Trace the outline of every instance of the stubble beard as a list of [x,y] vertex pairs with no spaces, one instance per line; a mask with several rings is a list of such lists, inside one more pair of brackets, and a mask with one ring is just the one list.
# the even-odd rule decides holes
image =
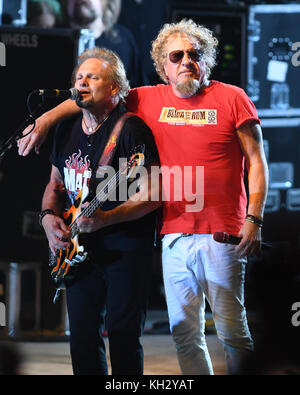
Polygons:
[[84,101],[79,98],[75,100],[77,101],[76,102],[77,106],[83,109],[89,109],[92,105],[93,102],[92,99],[86,100]]

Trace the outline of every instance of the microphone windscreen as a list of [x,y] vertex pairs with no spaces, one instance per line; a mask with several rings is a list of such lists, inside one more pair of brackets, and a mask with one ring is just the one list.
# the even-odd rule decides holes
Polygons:
[[71,94],[70,98],[72,99],[70,100],[76,100],[78,99],[80,95],[79,90],[75,88],[71,88],[70,90]]

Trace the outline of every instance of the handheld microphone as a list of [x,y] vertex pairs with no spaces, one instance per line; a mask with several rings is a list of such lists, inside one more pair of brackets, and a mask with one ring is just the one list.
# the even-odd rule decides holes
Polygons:
[[217,231],[219,232],[215,232],[213,236],[214,240],[221,243],[225,243],[229,244],[238,245],[240,242],[242,238],[243,237],[239,237],[232,235],[231,235],[225,232]]
[[69,98],[72,100],[76,100],[79,96],[80,95],[78,89],[74,88],[72,88],[68,90],[50,89],[41,89],[37,90],[37,93],[41,96],[45,97],[46,98],[61,98],[65,99]]
[[[242,238],[242,237],[235,236],[227,233],[225,232],[218,231],[217,233],[216,231],[213,235],[214,240],[221,243],[225,243],[234,245],[238,245],[240,242]],[[269,244],[264,242],[260,242],[262,246],[271,248],[273,246]]]

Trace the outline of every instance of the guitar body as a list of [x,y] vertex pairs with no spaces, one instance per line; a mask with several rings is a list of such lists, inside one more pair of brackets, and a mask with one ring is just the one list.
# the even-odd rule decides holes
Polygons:
[[[72,282],[76,274],[76,269],[77,265],[85,260],[87,256],[87,252],[84,251],[84,247],[79,244],[79,235],[77,234],[70,239],[71,246],[64,250],[59,250],[55,256],[50,252],[50,258],[49,263],[52,268],[51,273],[51,277],[54,283],[57,288],[65,288],[68,283]],[[82,191],[80,191],[76,197],[74,204],[66,211],[63,213],[63,217],[65,224],[69,226],[81,213]]]

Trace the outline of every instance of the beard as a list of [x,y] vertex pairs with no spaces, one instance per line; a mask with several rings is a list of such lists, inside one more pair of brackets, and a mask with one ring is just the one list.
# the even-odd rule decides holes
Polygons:
[[176,89],[182,94],[189,97],[194,95],[200,90],[201,86],[200,81],[195,79],[189,79],[186,81],[180,82],[176,85]]
[[98,16],[96,12],[92,7],[92,6],[89,1],[85,3],[77,2],[74,8],[73,13],[70,17],[75,24],[79,26],[87,26],[96,20]]

